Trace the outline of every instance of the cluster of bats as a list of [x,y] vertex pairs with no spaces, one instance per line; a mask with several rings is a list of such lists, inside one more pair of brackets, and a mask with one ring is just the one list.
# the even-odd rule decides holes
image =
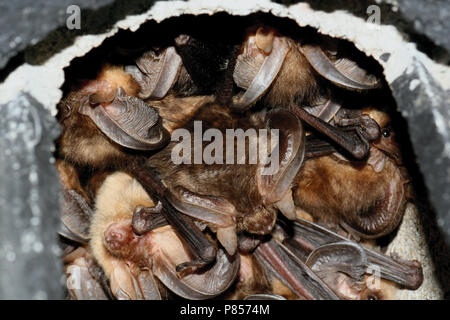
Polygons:
[[[57,145],[57,167],[63,187],[63,197],[60,234],[63,245],[69,297],[75,299],[169,299],[179,297],[190,299],[226,298],[231,299],[374,299],[387,297],[380,286],[369,285],[374,273],[385,283],[391,283],[403,288],[417,289],[422,283],[421,263],[385,255],[360,243],[388,235],[399,226],[412,191],[386,107],[379,98],[375,104],[361,102],[367,92],[384,92],[380,75],[370,73],[352,50],[336,39],[290,36],[267,24],[255,24],[225,41],[200,33],[181,33],[143,47],[119,47],[111,54],[121,56],[121,63],[114,59],[96,62],[101,66],[93,76],[71,80],[70,88],[59,105],[58,118],[63,130]],[[202,121],[203,129],[279,129],[280,169],[271,175],[261,174],[264,163],[246,164],[174,164],[170,157],[175,144],[169,136],[177,127],[193,131],[193,121]]]

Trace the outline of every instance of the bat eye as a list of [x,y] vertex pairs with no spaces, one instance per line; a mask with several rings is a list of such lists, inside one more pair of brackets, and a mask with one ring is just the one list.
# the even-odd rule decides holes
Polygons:
[[367,299],[370,300],[378,300],[378,297],[374,295],[369,295]]
[[381,131],[383,137],[385,138],[389,138],[391,135],[391,130],[387,128],[382,129],[382,133]]

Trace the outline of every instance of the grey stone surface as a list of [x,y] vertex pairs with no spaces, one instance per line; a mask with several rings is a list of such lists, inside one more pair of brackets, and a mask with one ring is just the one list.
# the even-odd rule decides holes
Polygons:
[[54,149],[53,141],[59,135],[59,128],[55,120],[44,107],[27,95],[20,95],[17,99],[5,105],[0,105],[0,174],[1,178],[0,189],[0,275],[0,299],[54,299],[63,298],[63,290],[60,282],[62,273],[60,264],[56,230],[59,222],[59,186],[56,169],[49,159]]
[[431,202],[437,214],[437,224],[446,236],[447,243],[450,243],[450,107],[450,94],[437,85],[420,61],[414,60],[412,64],[403,75],[396,79],[391,85],[398,108],[407,120],[411,141],[414,147],[415,155],[426,184]]

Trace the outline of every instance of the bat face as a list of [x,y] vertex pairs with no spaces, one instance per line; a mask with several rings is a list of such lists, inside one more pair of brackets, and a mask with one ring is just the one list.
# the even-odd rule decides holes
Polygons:
[[97,79],[89,81],[79,89],[70,92],[61,104],[61,111],[60,121],[63,126],[63,133],[59,142],[61,155],[72,162],[82,165],[101,167],[123,160],[127,155],[123,148],[134,150],[152,150],[160,147],[168,140],[168,133],[162,126],[157,111],[147,105],[141,100],[131,95],[136,94],[138,87],[132,78],[117,67],[106,67],[100,74]]

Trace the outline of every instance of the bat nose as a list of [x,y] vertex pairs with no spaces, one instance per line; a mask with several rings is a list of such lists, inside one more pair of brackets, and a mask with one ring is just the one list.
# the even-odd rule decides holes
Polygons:
[[126,244],[128,238],[128,234],[127,230],[125,230],[114,224],[109,227],[108,228],[104,233],[104,240],[107,247],[113,250],[116,250],[120,248]]

